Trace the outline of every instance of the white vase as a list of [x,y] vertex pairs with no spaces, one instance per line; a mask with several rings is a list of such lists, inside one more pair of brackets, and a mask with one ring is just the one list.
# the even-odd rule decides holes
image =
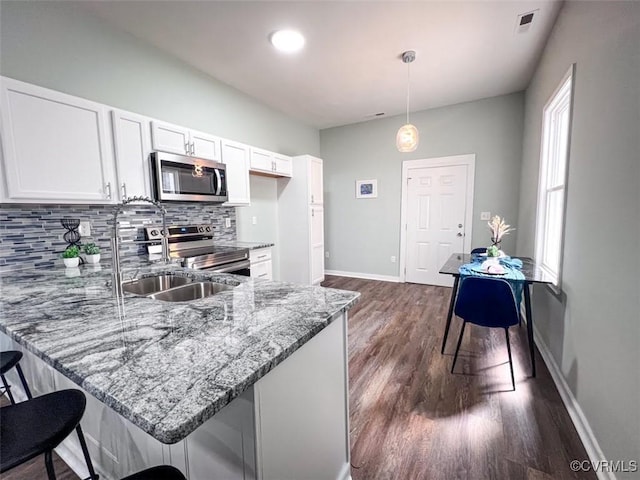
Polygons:
[[64,263],[66,268],[73,268],[78,267],[79,263],[79,257],[76,257],[72,258],[63,258]]
[[100,262],[100,255],[99,253],[97,254],[89,254],[85,255],[85,259],[86,263],[91,264],[96,264]]

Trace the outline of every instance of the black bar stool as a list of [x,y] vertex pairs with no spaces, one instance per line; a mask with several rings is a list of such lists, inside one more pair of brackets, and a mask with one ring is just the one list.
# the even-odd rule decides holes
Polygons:
[[16,403],[11,392],[11,387],[6,380],[5,375],[11,368],[15,367],[28,399],[32,399],[33,398],[19,363],[23,355],[21,351],[4,351],[0,353],[0,375],[4,390],[7,394],[12,405]]
[[98,476],[95,472],[90,458],[80,424],[86,405],[86,398],[80,390],[70,389],[55,392],[37,397],[27,401],[0,408],[0,474],[24,463],[44,453],[46,467],[49,480],[56,480],[52,457],[52,451],[75,429],[77,433],[91,480],[98,480]]
[[171,466],[157,466],[129,476],[121,480],[186,480],[183,474],[177,469]]

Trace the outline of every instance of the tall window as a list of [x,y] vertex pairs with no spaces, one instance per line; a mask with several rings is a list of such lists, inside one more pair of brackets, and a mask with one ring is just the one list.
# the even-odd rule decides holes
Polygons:
[[566,194],[567,169],[571,123],[571,112],[574,65],[567,73],[558,87],[545,106],[543,112],[543,122],[537,212],[536,259],[546,273],[550,275],[556,288],[560,286],[563,243],[565,202]]

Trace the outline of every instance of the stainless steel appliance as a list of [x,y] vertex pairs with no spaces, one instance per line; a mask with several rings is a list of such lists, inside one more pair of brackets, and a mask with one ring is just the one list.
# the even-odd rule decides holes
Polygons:
[[[168,250],[170,258],[180,258],[184,267],[220,273],[232,273],[241,275],[250,276],[249,250],[245,248],[215,245],[213,239],[213,226],[206,224],[198,224],[194,225],[168,226],[167,231]],[[162,230],[157,227],[146,227],[145,232],[147,240],[151,242],[147,246],[149,254],[156,254],[161,252]]]
[[180,201],[222,203],[228,200],[226,175],[226,168],[224,164],[209,160],[193,157],[162,152],[155,152],[151,154],[152,160],[152,174],[155,199],[161,201]]

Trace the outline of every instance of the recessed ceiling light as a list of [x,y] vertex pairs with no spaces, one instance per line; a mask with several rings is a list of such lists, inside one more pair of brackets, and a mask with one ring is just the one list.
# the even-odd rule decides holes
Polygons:
[[280,30],[275,32],[271,35],[270,40],[274,47],[278,50],[287,53],[293,53],[302,49],[305,43],[305,39],[300,32],[293,30]]

